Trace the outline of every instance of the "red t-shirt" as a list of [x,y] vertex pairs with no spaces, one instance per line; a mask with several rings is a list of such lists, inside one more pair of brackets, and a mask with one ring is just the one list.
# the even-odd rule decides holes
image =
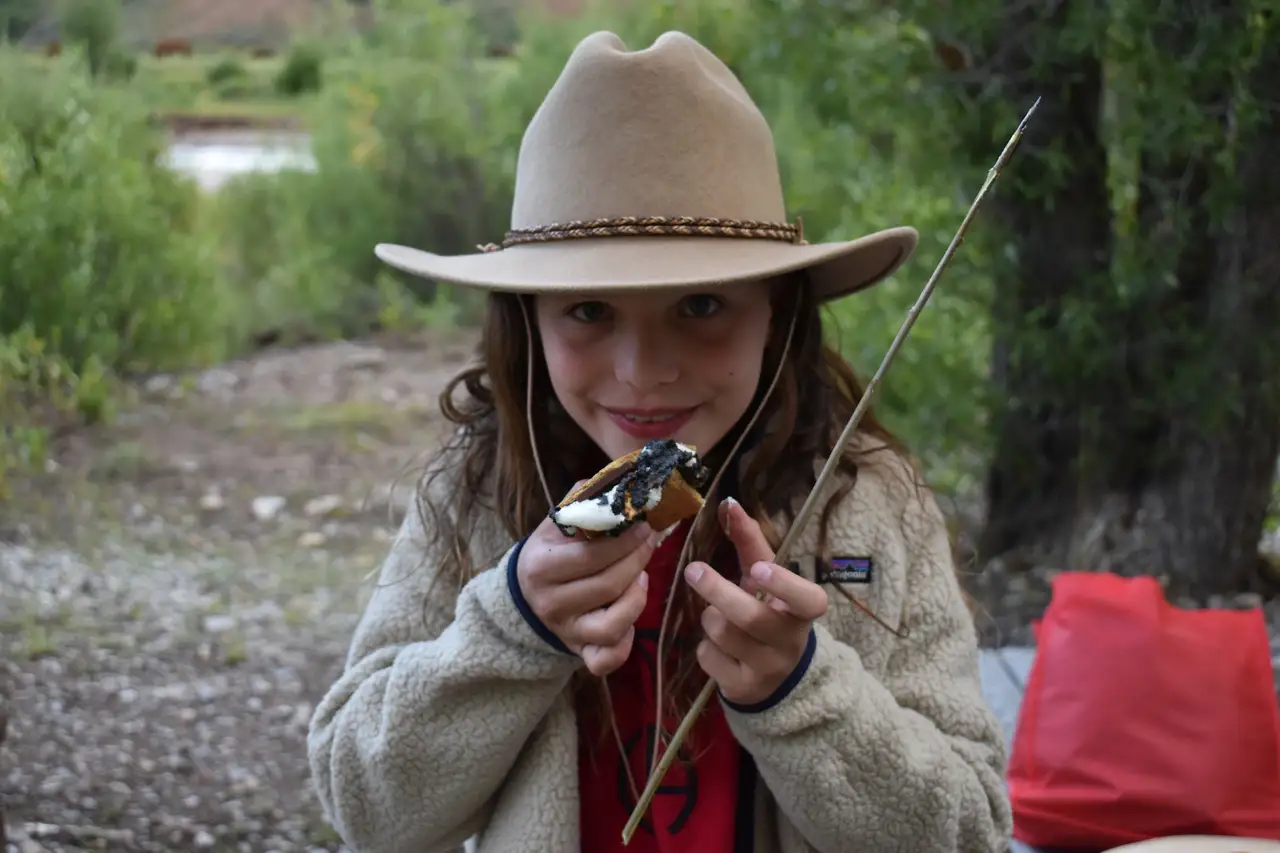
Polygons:
[[[691,735],[696,738],[697,758],[692,768],[678,760],[672,764],[628,846],[623,846],[621,833],[637,802],[620,759],[617,740],[606,717],[597,724],[579,726],[581,850],[586,853],[733,853],[739,777],[740,749],[716,700],[706,705]],[[636,635],[628,661],[608,678],[619,733],[627,750],[637,791],[645,790],[652,756],[656,706],[654,657],[667,595],[689,526],[687,522],[664,541],[647,566],[649,581],[647,605],[636,623]],[[674,638],[669,635],[663,646],[668,656],[663,668],[664,681],[669,681],[676,663],[672,650]],[[667,740],[681,721],[667,715]],[[582,699],[586,702],[598,701],[598,694],[588,689]],[[698,635],[682,624],[680,632],[695,641]]]

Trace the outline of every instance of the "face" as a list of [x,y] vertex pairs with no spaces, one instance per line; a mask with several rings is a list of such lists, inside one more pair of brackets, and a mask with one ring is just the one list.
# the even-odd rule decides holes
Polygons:
[[654,438],[673,438],[707,454],[748,410],[760,380],[771,315],[769,284],[754,282],[730,285],[627,293],[585,293],[538,296],[536,314],[551,381],[561,404],[610,459],[629,453]]

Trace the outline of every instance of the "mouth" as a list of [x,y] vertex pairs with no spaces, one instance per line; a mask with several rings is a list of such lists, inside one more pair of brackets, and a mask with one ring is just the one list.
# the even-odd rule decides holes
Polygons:
[[673,421],[690,414],[694,411],[693,407],[682,409],[607,409],[611,416],[637,423],[659,423]]
[[628,433],[637,437],[663,437],[681,427],[692,417],[697,407],[679,409],[673,408],[629,409],[607,408],[606,411],[615,424]]

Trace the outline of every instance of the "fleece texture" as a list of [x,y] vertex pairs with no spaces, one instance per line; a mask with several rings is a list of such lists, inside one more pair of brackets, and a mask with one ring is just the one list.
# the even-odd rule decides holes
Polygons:
[[[1007,759],[1001,727],[981,694],[976,633],[956,578],[945,525],[934,499],[902,458],[885,449],[861,463],[854,489],[840,500],[831,517],[827,554],[817,555],[817,514],[799,538],[795,568],[810,580],[828,557],[870,558],[871,581],[844,587],[892,626],[909,631],[902,639],[875,623],[829,584],[829,611],[814,626],[810,650],[784,695],[760,709],[724,705],[732,731],[754,760],[758,775],[754,793],[754,853],[986,853],[1008,849],[1013,819],[1003,778]],[[345,670],[317,706],[307,739],[314,784],[330,822],[358,853],[448,853],[474,836],[478,853],[579,853],[576,714],[567,687],[581,660],[550,644],[522,613],[512,590],[512,558],[519,548],[490,520],[470,541],[480,571],[461,588],[434,574],[438,544],[411,505],[353,639]]]

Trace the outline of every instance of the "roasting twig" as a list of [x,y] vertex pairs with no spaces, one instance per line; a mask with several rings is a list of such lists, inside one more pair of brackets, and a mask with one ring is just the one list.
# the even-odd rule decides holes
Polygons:
[[[796,539],[813,511],[826,483],[832,475],[848,443],[852,438],[883,376],[933,291],[939,278],[963,240],[971,222],[990,188],[1012,155],[1023,135],[1030,118],[1041,101],[1038,97],[1020,123],[986,177],[951,242],[895,337],[875,374],[867,385],[855,409],[827,459],[813,487],[776,552],[774,563],[785,563]],[[715,680],[709,680],[678,727],[663,754],[622,833],[623,844],[628,844],[679,749],[699,715],[716,690]]]

